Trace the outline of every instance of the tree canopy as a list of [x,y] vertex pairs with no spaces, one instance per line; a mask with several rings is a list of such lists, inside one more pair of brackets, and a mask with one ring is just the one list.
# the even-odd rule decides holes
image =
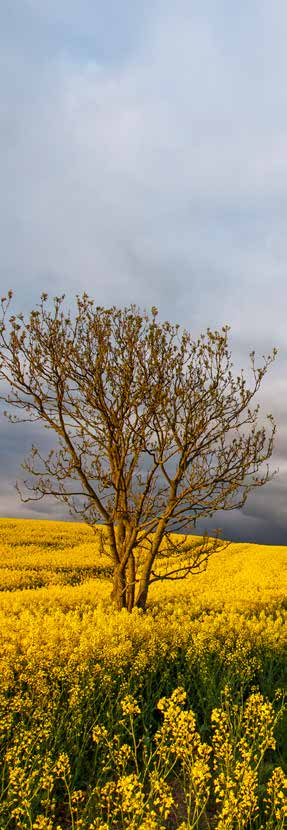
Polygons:
[[[146,607],[149,584],[157,579],[182,577],[205,568],[210,555],[220,544],[217,532],[213,539],[191,540],[190,535],[198,522],[220,510],[232,510],[243,506],[251,489],[262,486],[272,479],[268,465],[260,474],[261,465],[271,456],[276,426],[271,413],[266,416],[269,427],[259,425],[259,404],[251,409],[250,404],[276,354],[276,348],[257,369],[254,352],[250,352],[252,385],[248,386],[242,371],[234,377],[228,343],[229,325],[213,332],[209,329],[194,340],[188,331],[168,322],[159,323],[157,308],[142,312],[133,304],[126,308],[96,306],[86,293],[76,296],[76,314],[64,310],[65,295],[54,297],[50,308],[48,294],[42,293],[40,302],[25,320],[23,313],[6,318],[14,292],[2,298],[2,317],[0,321],[0,378],[6,387],[0,397],[23,414],[5,413],[11,422],[39,422],[56,435],[56,446],[45,455],[34,444],[23,466],[30,476],[24,482],[26,496],[16,484],[22,501],[53,496],[67,505],[72,515],[90,524],[101,537],[101,543],[113,562],[113,587],[111,597],[117,608]],[[176,533],[185,534],[183,542]]]

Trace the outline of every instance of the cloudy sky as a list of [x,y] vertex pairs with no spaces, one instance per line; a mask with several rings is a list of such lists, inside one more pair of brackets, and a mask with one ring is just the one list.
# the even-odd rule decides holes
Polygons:
[[[12,0],[1,5],[0,18],[0,215],[1,233],[0,272],[1,294],[14,289],[13,311],[29,311],[39,301],[41,290],[53,295],[65,292],[71,303],[76,294],[85,291],[101,305],[136,303],[142,307],[159,306],[160,318],[183,324],[197,336],[203,330],[231,325],[230,341],[235,367],[249,368],[249,352],[254,348],[259,362],[275,345],[279,351],[258,395],[262,413],[272,412],[279,428],[270,469],[280,468],[272,483],[252,492],[244,510],[215,516],[210,527],[220,526],[229,538],[287,545],[287,381],[286,377],[287,239],[287,6],[283,0],[244,0],[236,5],[224,0],[121,0],[44,0]],[[24,474],[19,467],[32,442],[41,441],[42,432],[28,425],[11,426],[3,416],[0,409],[0,516],[66,518],[63,508],[50,502],[22,505],[13,486]]]

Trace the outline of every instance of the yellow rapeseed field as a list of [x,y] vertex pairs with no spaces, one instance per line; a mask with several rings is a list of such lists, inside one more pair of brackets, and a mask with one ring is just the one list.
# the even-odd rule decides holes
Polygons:
[[1,776],[0,830],[50,830],[137,830],[212,828],[219,830],[276,830],[287,827],[287,722],[284,699],[287,682],[287,547],[233,544],[211,556],[206,572],[188,577],[185,581],[155,583],[151,586],[147,612],[118,612],[110,608],[111,563],[90,527],[78,523],[0,519],[0,640],[1,683],[0,700]]

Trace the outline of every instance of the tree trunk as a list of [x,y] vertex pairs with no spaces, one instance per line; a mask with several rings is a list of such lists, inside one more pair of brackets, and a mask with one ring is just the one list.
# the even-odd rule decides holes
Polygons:
[[126,583],[125,574],[120,570],[120,566],[117,566],[114,572],[113,588],[110,596],[113,603],[116,609],[119,610],[126,607]]
[[146,609],[146,605],[148,593],[150,574],[150,568],[146,568],[140,579],[138,591],[135,606],[142,609],[144,612]]
[[127,572],[127,576],[126,599],[126,606],[129,612],[131,612],[134,606],[135,598],[135,561],[133,553],[131,553],[128,561]]
[[157,531],[154,535],[152,547],[141,576],[135,606],[145,611],[146,607],[149,585],[153,564],[159,549],[161,541],[164,535],[167,520],[163,518],[160,523]]

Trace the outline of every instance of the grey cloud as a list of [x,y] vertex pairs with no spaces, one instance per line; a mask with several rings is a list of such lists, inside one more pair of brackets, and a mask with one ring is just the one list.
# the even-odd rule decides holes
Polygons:
[[[66,290],[68,305],[76,293],[86,290],[102,305],[138,303],[142,306],[158,305],[161,316],[190,328],[196,336],[208,326],[215,328],[229,322],[236,366],[246,366],[251,348],[262,354],[279,344],[280,352],[259,396],[265,411],[276,411],[279,441],[275,462],[283,463],[279,491],[265,488],[276,528],[283,510],[285,488],[286,356],[287,245],[286,224],[286,154],[287,120],[285,81],[287,65],[286,46],[287,12],[285,4],[249,3],[232,14],[229,3],[210,1],[204,10],[199,2],[157,3],[146,11],[146,4],[123,3],[120,25],[116,25],[118,4],[83,3],[15,2],[12,13],[5,8],[1,11],[6,39],[0,81],[3,106],[1,121],[2,192],[0,214],[3,240],[0,269],[1,294],[15,288],[15,309],[30,310],[44,289],[53,295]],[[254,508],[263,523],[263,511],[259,504],[262,490],[254,495]],[[233,519],[247,534],[247,516]],[[252,517],[252,533],[259,526]]]
[[[21,464],[29,453],[32,444],[40,445],[42,452],[47,452],[53,444],[49,435],[40,425],[24,424],[12,424],[2,415],[5,408],[12,412],[12,408],[0,402],[0,456],[1,460],[0,469],[0,516],[26,518],[33,517],[35,514],[41,518],[67,519],[71,518],[63,506],[57,503],[51,498],[46,498],[45,501],[22,503],[15,487],[16,481],[23,482],[27,475],[21,468]],[[22,486],[23,494],[25,494]]]
[[39,66],[59,55],[67,55],[72,52],[75,60],[79,62],[86,61],[88,57],[103,63],[120,64],[140,45],[154,7],[148,11],[139,0],[123,2],[120,7],[116,0],[108,0],[104,5],[98,0],[83,0],[80,5],[77,0],[58,3],[48,1],[43,4],[26,0],[14,0],[8,5],[3,5],[1,12],[1,30],[4,44],[14,53],[25,55],[28,60]]

